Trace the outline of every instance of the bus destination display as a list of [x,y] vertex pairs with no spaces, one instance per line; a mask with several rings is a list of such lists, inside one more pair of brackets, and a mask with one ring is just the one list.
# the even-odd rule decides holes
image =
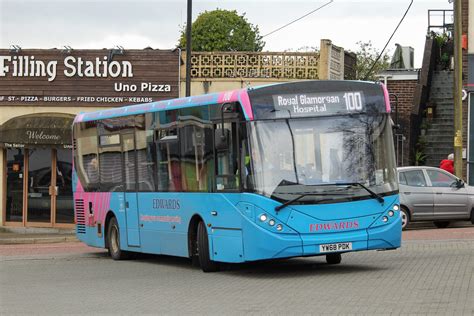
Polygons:
[[273,95],[273,100],[275,111],[286,110],[293,116],[311,116],[360,112],[364,111],[364,96],[362,91],[353,91],[351,92],[316,93],[295,94]]

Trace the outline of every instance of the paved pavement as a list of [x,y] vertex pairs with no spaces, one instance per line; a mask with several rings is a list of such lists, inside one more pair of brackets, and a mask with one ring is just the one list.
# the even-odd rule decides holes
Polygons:
[[[386,315],[410,314],[415,315],[474,315],[474,226],[466,222],[460,222],[447,229],[434,229],[428,224],[415,225],[403,233],[403,247],[393,251],[375,251],[344,254],[341,265],[327,265],[323,257],[302,258],[236,265],[228,265],[219,273],[206,274],[193,267],[188,259],[161,256],[141,255],[139,259],[119,262],[111,260],[104,249],[92,248],[74,240],[73,231],[50,232],[45,235],[45,230],[22,230],[14,232],[0,232],[0,240],[24,240],[25,244],[0,244],[0,314],[9,315],[28,314],[51,315],[78,314],[173,314],[188,314],[224,315],[257,314]],[[51,237],[56,243],[39,243]],[[61,238],[72,238],[65,243]]]
[[222,315],[259,314],[388,315],[396,314],[429,315],[474,315],[474,239],[461,240],[405,240],[401,249],[391,251],[374,251],[344,254],[341,265],[327,265],[323,257],[305,258],[226,266],[224,271],[216,273],[203,273],[186,259],[162,256],[142,256],[138,260],[114,261],[109,258],[104,250],[91,248],[79,243],[0,245],[0,295],[1,315],[28,314],[51,315],[78,314],[135,314],[169,314],[176,315],[189,314]]
[[75,235],[75,229],[65,229],[43,228],[17,227],[0,227],[0,245],[11,244],[33,244],[46,243],[69,242],[78,241]]

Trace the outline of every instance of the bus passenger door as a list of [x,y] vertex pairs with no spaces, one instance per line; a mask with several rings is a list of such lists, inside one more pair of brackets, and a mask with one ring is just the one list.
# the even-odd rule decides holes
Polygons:
[[140,245],[139,225],[138,198],[137,200],[136,176],[137,162],[135,150],[135,142],[134,133],[128,133],[126,134],[122,134],[122,144],[124,171],[125,204],[126,218],[126,231],[128,246],[132,246],[139,247]]

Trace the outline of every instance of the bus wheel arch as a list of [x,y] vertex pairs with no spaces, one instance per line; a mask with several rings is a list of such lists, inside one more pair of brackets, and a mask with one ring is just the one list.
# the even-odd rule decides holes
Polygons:
[[213,261],[211,258],[211,250],[209,247],[209,242],[207,230],[205,223],[201,220],[198,224],[197,234],[198,256],[200,265],[203,272],[214,272],[219,270],[219,266],[217,262]]
[[120,244],[120,227],[118,223],[117,219],[115,215],[112,211],[109,211],[106,216],[105,242],[106,247],[110,256],[115,260],[122,260],[130,258],[130,253],[121,249]]
[[199,223],[200,222],[204,220],[198,215],[196,214],[194,215],[193,215],[189,223],[188,228],[188,251],[189,257],[190,259],[191,257],[193,266],[199,267],[199,262],[197,250],[197,231]]
[[108,237],[109,224],[112,217],[116,217],[112,210],[109,210],[107,213],[104,224],[104,241],[105,247],[107,250],[109,246],[108,244],[108,240],[107,235]]
[[214,272],[219,270],[219,264],[211,260],[210,253],[209,242],[206,225],[203,219],[198,215],[194,215],[191,220],[189,225],[188,234],[188,245],[190,254],[194,266],[200,266],[204,272]]

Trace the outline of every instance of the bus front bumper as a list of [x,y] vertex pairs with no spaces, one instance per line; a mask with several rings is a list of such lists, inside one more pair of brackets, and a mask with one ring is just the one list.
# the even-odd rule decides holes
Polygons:
[[[369,250],[382,250],[395,249],[401,247],[401,220],[398,216],[397,218],[388,223],[382,225],[378,224],[365,229],[341,232],[335,232],[312,234],[280,234],[267,231],[253,225],[252,229],[243,229],[244,247],[244,261],[251,261],[278,258],[284,258],[304,256],[312,256],[325,255],[332,252],[345,252]],[[331,250],[339,244],[342,246],[340,250]],[[249,243],[245,239],[254,241]],[[330,245],[327,247],[320,247],[323,245]]]

